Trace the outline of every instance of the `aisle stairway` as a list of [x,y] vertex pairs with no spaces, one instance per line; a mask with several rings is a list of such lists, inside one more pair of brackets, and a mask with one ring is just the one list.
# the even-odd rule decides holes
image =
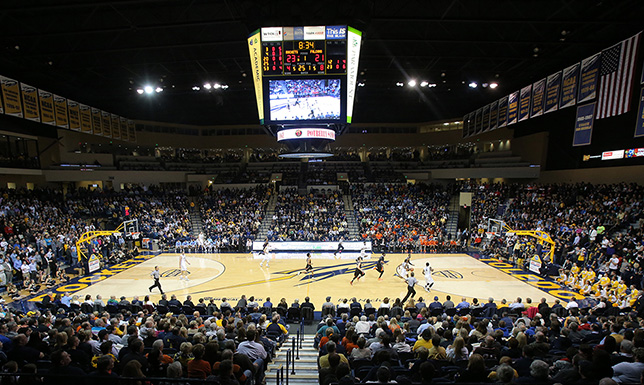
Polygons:
[[348,229],[349,239],[358,239],[359,235],[359,228],[358,223],[356,218],[352,201],[350,194],[346,193],[343,196],[344,206],[344,210]]
[[194,197],[189,197],[189,216],[192,229],[190,234],[195,237],[199,237],[199,234],[203,232],[203,221],[201,217],[200,210],[200,205],[198,200]]
[[[293,350],[293,340],[296,337],[289,337],[278,350],[274,359],[268,366],[266,373],[266,381],[267,385],[272,384],[281,385],[276,380],[278,373],[283,366],[284,376],[286,376],[288,371],[288,385],[313,384],[318,384],[318,369],[317,364],[318,352],[313,347],[314,334],[304,335],[299,353],[299,359],[297,359],[297,352]],[[289,350],[293,351],[295,374],[292,374],[293,368],[293,363],[287,369],[287,353]]]
[[457,234],[458,229],[459,213],[459,192],[451,196],[449,207],[449,217],[446,225],[446,229],[447,233],[452,235],[452,239],[455,239]]
[[272,219],[275,212],[275,208],[277,200],[277,194],[272,194],[267,205],[266,212],[263,219],[261,224],[257,235],[256,240],[262,240],[266,239],[267,232],[272,222]]

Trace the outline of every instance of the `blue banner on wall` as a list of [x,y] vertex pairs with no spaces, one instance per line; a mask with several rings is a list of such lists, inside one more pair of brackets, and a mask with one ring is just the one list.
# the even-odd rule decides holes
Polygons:
[[491,106],[487,105],[483,107],[482,114],[482,132],[486,132],[489,131],[490,123],[490,117],[489,110],[490,112],[490,107]]
[[481,108],[476,111],[475,120],[476,121],[475,125],[476,129],[475,128],[475,133],[478,134],[482,132],[482,108]]
[[498,111],[499,109],[498,116],[499,116],[498,121],[498,127],[501,128],[506,126],[507,124],[508,108],[508,98],[509,97],[505,96],[500,99],[499,98],[498,106],[499,104]]
[[635,137],[640,137],[644,136],[644,88],[642,88],[641,91],[639,101],[639,106],[637,112],[637,121],[634,138]]
[[579,72],[579,62],[563,70],[561,98],[559,107],[560,109],[572,106],[576,104],[576,101]]
[[580,106],[578,105],[576,118],[573,142],[573,146],[578,146],[589,145],[591,142],[596,102]]
[[562,72],[560,71],[547,77],[547,81],[546,90],[545,113],[553,112],[558,110],[559,104],[559,99],[561,86]]
[[507,123],[508,127],[509,125],[517,123],[518,109],[519,91],[514,92],[508,95],[508,106]]
[[520,92],[519,114],[518,121],[520,122],[526,120],[530,117],[531,96],[532,88],[532,84],[522,88]]
[[601,65],[601,54],[599,53],[585,59],[581,63],[578,99],[577,103],[581,103],[595,99],[599,76],[599,72]]
[[496,129],[498,126],[498,101],[495,101],[490,104],[490,131]]

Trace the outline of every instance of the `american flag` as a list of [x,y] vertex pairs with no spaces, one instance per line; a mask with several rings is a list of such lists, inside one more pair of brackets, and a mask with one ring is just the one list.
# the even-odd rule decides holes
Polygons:
[[600,86],[598,100],[598,106],[597,119],[606,118],[619,115],[629,111],[636,56],[640,38],[642,31],[636,35],[617,44],[612,47],[602,51],[601,59]]

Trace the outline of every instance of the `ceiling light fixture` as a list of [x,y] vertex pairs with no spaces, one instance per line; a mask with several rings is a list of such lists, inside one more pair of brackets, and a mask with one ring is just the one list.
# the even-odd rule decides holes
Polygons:
[[210,83],[205,83],[203,86],[204,89],[209,90],[213,87],[212,86]]
[[494,83],[490,83],[489,86],[492,89],[494,89],[498,87],[498,83],[492,82]]
[[144,90],[146,94],[152,94],[154,92],[154,88],[152,86],[148,85],[147,85],[142,89]]
[[429,83],[426,81],[422,81],[420,84],[421,87],[425,87],[428,86]]
[[412,79],[412,81],[411,79],[408,83],[408,86],[413,87],[417,86],[416,85],[416,81]]
[[471,88],[477,88],[478,84],[475,82],[470,82],[468,86]]
[[143,94],[144,92],[144,90],[140,88],[139,88],[135,91],[139,94]]

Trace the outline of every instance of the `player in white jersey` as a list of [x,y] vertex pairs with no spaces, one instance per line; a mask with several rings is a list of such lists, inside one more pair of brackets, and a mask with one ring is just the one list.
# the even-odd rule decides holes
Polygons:
[[426,291],[431,292],[431,289],[434,284],[434,280],[432,276],[433,269],[428,261],[427,263],[426,261],[426,265],[423,270],[424,275],[425,279],[425,285],[424,287]]
[[366,242],[363,242],[363,244],[360,250],[360,256],[363,260],[364,259],[367,257],[366,250],[368,249],[368,245],[367,247]]
[[183,279],[187,281],[189,280],[188,275],[188,270],[187,266],[191,264],[190,263],[187,259],[185,253],[181,253],[180,258],[180,269],[181,273],[180,274],[180,279]]
[[266,267],[269,267],[269,264],[271,257],[272,246],[268,243],[267,243],[263,250],[262,255],[262,260],[260,264],[260,267],[263,266],[264,262],[266,263]]

